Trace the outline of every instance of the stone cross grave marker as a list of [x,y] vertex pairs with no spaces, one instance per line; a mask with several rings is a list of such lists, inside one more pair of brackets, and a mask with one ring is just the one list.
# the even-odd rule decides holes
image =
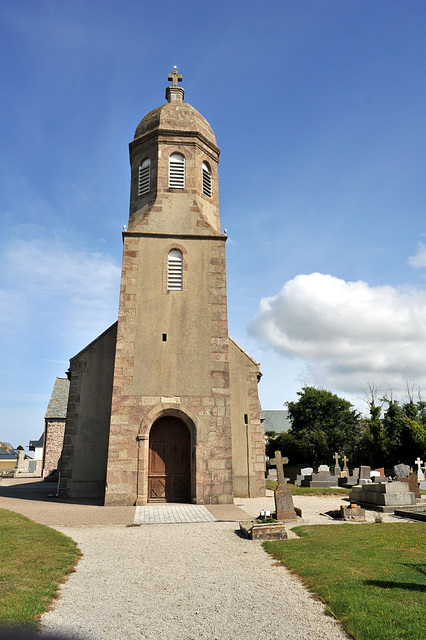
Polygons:
[[415,463],[417,466],[417,474],[418,480],[419,482],[423,482],[425,479],[425,475],[422,469],[422,465],[424,464],[423,460],[421,460],[418,456],[416,460],[415,459]]
[[285,477],[284,472],[284,465],[289,463],[288,457],[282,457],[281,451],[275,451],[275,458],[270,459],[270,463],[276,466],[278,479],[278,485],[286,485],[288,478]]
[[172,86],[177,87],[179,82],[183,81],[182,80],[182,74],[179,74],[177,69],[175,65],[171,74],[168,74],[168,80],[172,82]]
[[275,451],[275,458],[269,461],[277,467],[278,485],[274,493],[276,512],[276,518],[278,521],[285,522],[298,518],[294,508],[292,495],[290,490],[287,485],[288,478],[285,477],[284,472],[284,466],[289,461],[287,457],[283,457],[280,451]]
[[344,465],[343,468],[341,475],[344,477],[348,477],[349,475],[349,469],[347,465],[348,459],[346,455],[344,455],[343,458]]
[[341,470],[339,463],[339,456],[337,452],[335,452],[333,458],[334,456],[335,461],[334,474],[336,476],[340,476]]

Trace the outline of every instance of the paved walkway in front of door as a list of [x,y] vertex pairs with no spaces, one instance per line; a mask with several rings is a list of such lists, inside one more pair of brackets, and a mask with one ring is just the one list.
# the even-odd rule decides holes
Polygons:
[[201,505],[185,504],[169,504],[152,504],[144,506],[137,506],[135,511],[134,524],[154,524],[204,522],[210,522],[218,520],[208,510],[205,506]]

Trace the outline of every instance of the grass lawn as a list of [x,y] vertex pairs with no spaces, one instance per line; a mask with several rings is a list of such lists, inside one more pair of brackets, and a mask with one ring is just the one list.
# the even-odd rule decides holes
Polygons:
[[38,617],[45,611],[56,595],[58,586],[73,569],[80,555],[76,542],[55,530],[39,524],[19,514],[0,508],[0,627],[22,627],[36,629],[38,625]]
[[[343,488],[317,488],[301,487],[288,483],[287,485],[293,495],[309,495],[313,496],[330,495],[349,495],[350,490]],[[266,489],[275,490],[277,486],[277,481],[272,481],[266,480]]]
[[332,612],[343,624],[348,633],[358,640],[418,640],[426,637],[426,523],[355,524],[304,526],[293,529],[302,537],[294,540],[263,542],[265,550],[281,561],[284,565],[300,576],[307,587],[322,598]]

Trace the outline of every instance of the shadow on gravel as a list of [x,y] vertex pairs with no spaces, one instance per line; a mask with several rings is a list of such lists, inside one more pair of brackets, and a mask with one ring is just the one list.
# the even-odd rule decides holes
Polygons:
[[56,496],[57,488],[57,483],[45,482],[41,479],[31,479],[27,481],[23,479],[19,480],[2,479],[0,482],[0,497],[16,500],[27,500],[51,503],[78,504],[102,506],[102,500],[88,499],[72,499],[60,498]]

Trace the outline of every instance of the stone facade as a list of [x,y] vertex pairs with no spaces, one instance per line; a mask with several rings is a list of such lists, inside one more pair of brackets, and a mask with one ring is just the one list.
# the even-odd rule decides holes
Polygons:
[[[192,106],[182,102],[183,88],[174,86],[166,88],[167,103],[151,112],[139,123],[130,147],[131,183],[129,222],[123,233],[123,258],[118,323],[71,361],[71,387],[62,464],[61,494],[73,497],[80,495],[104,496],[106,505],[145,504],[153,498],[152,480],[157,453],[151,437],[160,421],[168,417],[178,421],[190,436],[188,500],[198,504],[231,503],[234,495],[264,495],[264,440],[257,389],[260,366],[228,337],[225,241],[219,219],[217,166],[220,152],[210,125]],[[176,290],[170,288],[168,280],[169,253],[177,249],[182,257],[181,287]],[[172,153],[184,158],[184,187],[169,187],[169,164]],[[140,195],[140,166],[150,160],[149,189]],[[210,170],[211,193],[205,194],[203,166]],[[168,500],[166,489],[164,496],[154,496],[159,500]]]
[[42,474],[44,477],[58,468],[59,462],[61,455],[63,444],[67,411],[69,388],[69,379],[57,377],[55,383],[45,416],[45,424],[43,442]]

